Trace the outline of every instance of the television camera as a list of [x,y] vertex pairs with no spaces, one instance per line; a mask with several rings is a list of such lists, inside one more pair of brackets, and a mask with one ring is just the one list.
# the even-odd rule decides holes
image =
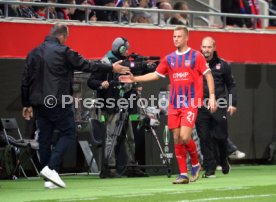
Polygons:
[[142,56],[136,53],[131,53],[122,63],[122,65],[129,67],[132,74],[135,75],[142,75],[155,71],[156,68],[160,62],[160,57],[158,56]]

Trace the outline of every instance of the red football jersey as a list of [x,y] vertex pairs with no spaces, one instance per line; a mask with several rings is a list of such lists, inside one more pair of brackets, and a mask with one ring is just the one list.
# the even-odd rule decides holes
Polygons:
[[159,76],[164,77],[169,74],[170,82],[170,87],[169,108],[173,108],[175,109],[189,107],[195,107],[202,106],[203,100],[203,76],[206,72],[210,70],[206,61],[204,57],[200,52],[190,48],[188,48],[185,52],[181,53],[177,51],[171,53],[162,59],[161,63],[157,66],[156,72]]

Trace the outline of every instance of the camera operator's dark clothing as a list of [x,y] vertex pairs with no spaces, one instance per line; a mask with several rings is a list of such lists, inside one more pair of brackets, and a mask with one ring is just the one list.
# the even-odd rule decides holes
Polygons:
[[[218,107],[217,111],[215,113],[211,113],[209,110],[204,107],[199,108],[196,123],[196,128],[198,135],[200,139],[201,150],[203,154],[203,165],[207,175],[213,175],[215,172],[217,164],[221,164],[222,167],[226,166],[228,154],[227,149],[228,128],[227,119],[227,110],[228,106],[227,105],[222,108]],[[213,57],[210,61],[207,61],[212,72],[213,78],[214,78],[216,99],[222,98],[227,99],[229,94],[232,94],[232,106],[236,106],[237,102],[237,95],[235,82],[232,75],[231,71],[231,67],[223,60],[218,57],[215,51]],[[209,98],[207,83],[204,79],[204,99]],[[216,148],[218,147],[220,159],[216,159]]]
[[61,105],[62,95],[72,95],[73,90],[72,89],[74,70],[97,73],[95,72],[99,70],[108,72],[112,72],[112,66],[109,64],[103,64],[99,62],[89,61],[85,59],[79,54],[68,47],[60,43],[57,38],[48,36],[43,43],[29,53],[26,60],[26,63],[23,75],[21,90],[22,90],[22,105],[26,107],[31,106],[44,106],[44,98],[49,95],[54,95],[57,99],[57,105]]
[[[108,73],[103,73],[99,72],[95,74],[91,74],[90,78],[89,78],[87,83],[90,88],[97,91],[98,98],[102,98],[106,101],[107,98],[111,98],[114,99],[114,103],[117,103],[117,99],[121,98],[120,92],[122,91],[126,91],[123,96],[125,98],[129,98],[130,95],[134,93],[135,95],[136,91],[132,89],[133,84],[120,84],[118,80],[118,76],[120,75],[112,72]],[[120,58],[112,53],[112,51],[110,51],[103,57],[102,62],[108,64],[116,62],[120,60],[125,59],[125,57]],[[108,114],[117,113],[119,112],[119,109],[117,105],[116,106],[111,108],[106,102],[104,102],[105,104],[102,110],[108,113]],[[109,82],[109,86],[107,89],[103,89],[100,84],[104,81],[108,81]],[[120,87],[118,86],[121,85]]]
[[[102,98],[106,101],[107,98],[115,99],[111,102],[115,103],[115,107],[109,108],[106,102],[105,107],[101,109],[106,116],[106,136],[104,153],[105,161],[105,165],[102,171],[100,176],[103,178],[108,177],[115,177],[118,175],[114,174],[114,171],[118,167],[117,162],[118,152],[121,148],[125,149],[127,159],[124,159],[125,164],[129,164],[136,165],[135,156],[135,146],[134,135],[131,121],[129,119],[129,115],[132,109],[128,108],[120,111],[119,107],[117,104],[117,100],[122,97],[128,99],[131,94],[136,94],[136,91],[131,83],[131,85],[120,84],[118,81],[118,75],[113,73],[104,74],[98,73],[90,76],[88,80],[88,86],[92,89],[97,90],[98,98]],[[102,62],[107,63],[113,63],[119,60],[124,60],[125,57],[116,56],[111,50],[102,58]],[[138,169],[130,167],[127,167],[127,176],[132,177],[139,177],[146,176],[145,173]],[[100,84],[104,81],[109,81],[109,86],[107,89],[103,89]],[[122,127],[120,132],[118,128]],[[125,116],[125,112],[127,115]]]
[[[67,150],[75,140],[75,124],[74,115],[71,105],[61,106],[62,95],[72,95],[73,72],[76,70],[87,72],[94,72],[100,70],[112,71],[112,66],[96,62],[88,61],[65,45],[61,44],[56,37],[48,36],[43,43],[29,53],[27,57],[23,74],[22,84],[21,88],[22,92],[22,103],[23,107],[28,107],[32,106],[34,111],[34,117],[37,121],[39,131],[39,148],[40,160],[43,167],[48,165],[50,169],[58,170],[58,168]],[[58,129],[59,133],[58,139],[52,153],[51,150],[52,139],[54,129]],[[44,99],[51,95],[56,97],[51,99],[51,103],[54,104],[55,98],[57,99],[57,105],[53,109],[51,105],[49,108],[46,104],[50,104]]]

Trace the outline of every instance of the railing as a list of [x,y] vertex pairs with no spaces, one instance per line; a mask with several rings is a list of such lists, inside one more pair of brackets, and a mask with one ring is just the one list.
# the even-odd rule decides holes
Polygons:
[[[2,1],[0,1],[0,4],[4,4],[4,14],[3,18],[9,18],[8,9],[9,5],[24,5],[29,6],[46,7],[46,15],[45,20],[49,20],[49,7],[62,8],[72,8],[81,9],[85,11],[85,23],[98,23],[89,21],[89,9],[96,10],[101,10],[118,11],[118,22],[119,24],[123,23],[121,19],[122,19],[122,11],[128,11],[128,19],[132,18],[131,17],[131,13],[137,11],[144,11],[152,13],[157,13],[158,17],[157,23],[151,25],[161,26],[160,21],[161,23],[161,14],[168,13],[174,14],[178,14],[183,13],[189,15],[190,24],[188,25],[192,28],[195,28],[195,19],[204,17],[202,16],[209,16],[207,17],[213,16],[222,18],[222,28],[224,29],[226,26],[226,17],[239,18],[248,18],[253,19],[253,25],[252,29],[256,30],[257,24],[257,19],[267,19],[276,20],[276,16],[260,15],[240,14],[218,13],[212,12],[190,11],[168,10],[160,9],[156,9],[134,8],[108,7],[104,6],[76,5],[70,4],[58,4],[48,3],[26,2]],[[128,22],[129,25],[134,23]]]
[[196,18],[200,20],[205,23],[206,23],[207,26],[210,26],[210,22],[209,21],[206,17],[202,16],[196,16]]

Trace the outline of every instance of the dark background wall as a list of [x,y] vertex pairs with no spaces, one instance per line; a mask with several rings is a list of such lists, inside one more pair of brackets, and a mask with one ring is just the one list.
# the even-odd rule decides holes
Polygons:
[[[244,151],[247,154],[246,159],[261,159],[266,157],[266,149],[268,145],[272,140],[275,135],[276,115],[276,84],[275,80],[276,76],[276,67],[272,65],[258,65],[232,64],[232,70],[238,86],[238,113],[229,118],[229,131],[231,139],[236,143],[240,150]],[[22,119],[21,114],[20,87],[22,73],[24,65],[24,60],[16,59],[0,59],[0,91],[1,95],[0,104],[0,117],[15,117],[19,123],[21,131],[27,136],[29,135],[25,128],[26,122]],[[157,144],[152,135],[148,134],[146,137],[146,164],[161,164],[160,153]],[[158,97],[159,90],[166,87],[168,83],[168,79],[160,79],[160,81],[142,84],[144,88],[143,97],[149,97],[150,94],[154,94]],[[82,158],[77,146],[71,151],[70,158],[66,160],[66,166],[70,167],[79,166],[76,159],[78,155],[81,160]],[[166,120],[166,116],[161,116],[161,125],[157,130],[158,135],[161,142],[163,141],[162,134]],[[170,150],[173,151],[173,146]]]

